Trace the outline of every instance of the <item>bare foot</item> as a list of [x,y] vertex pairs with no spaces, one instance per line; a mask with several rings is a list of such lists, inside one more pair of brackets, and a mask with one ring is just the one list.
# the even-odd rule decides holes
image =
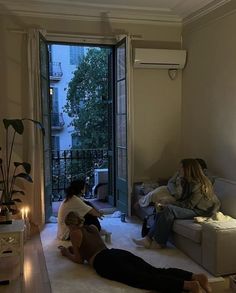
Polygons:
[[183,289],[186,290],[190,291],[192,293],[204,293],[204,292],[198,281],[184,281],[184,285]]
[[201,286],[206,292],[207,293],[211,293],[212,291],[210,284],[209,284],[207,276],[204,274],[194,274],[192,278],[194,280],[198,281]]
[[146,237],[138,239],[136,239],[132,238],[133,242],[137,245],[140,246],[144,246],[146,248],[150,248],[152,241],[149,237],[146,236]]

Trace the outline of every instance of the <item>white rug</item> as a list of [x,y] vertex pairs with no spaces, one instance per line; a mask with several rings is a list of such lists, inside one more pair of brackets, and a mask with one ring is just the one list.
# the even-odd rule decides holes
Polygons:
[[[120,283],[107,280],[98,276],[89,265],[82,265],[74,263],[62,256],[57,248],[58,245],[69,245],[69,241],[60,241],[56,239],[57,224],[53,223],[51,224],[47,224],[41,234],[41,238],[48,271],[53,293],[73,293],[77,292],[100,293],[124,293],[147,292],[146,290],[142,290],[130,287]],[[189,270],[195,273],[204,272],[210,277],[213,277],[211,275],[176,248],[170,246],[170,247],[164,250],[139,248],[135,246],[131,239],[132,237],[139,238],[141,226],[139,220],[135,219],[129,220],[126,222],[121,222],[120,218],[114,218],[106,216],[101,223],[103,228],[111,232],[112,232],[112,243],[107,246],[109,247],[122,248],[130,251],[140,256],[153,265],[159,267],[177,267],[182,269]]]

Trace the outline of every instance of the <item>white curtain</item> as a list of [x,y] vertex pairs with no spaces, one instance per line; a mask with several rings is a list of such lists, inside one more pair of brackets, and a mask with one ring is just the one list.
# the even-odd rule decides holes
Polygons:
[[[27,184],[27,192],[28,196],[27,200],[30,208],[30,220],[41,228],[45,222],[44,193],[44,175],[43,152],[43,139],[42,132],[38,128],[30,126],[26,130],[29,139],[27,139],[26,151],[27,161],[31,163],[32,170],[31,171],[33,182],[32,184]],[[43,30],[34,29],[30,29],[27,33],[27,55],[28,77],[28,98],[25,106],[27,107],[28,117],[29,118],[42,122],[42,103],[41,99],[40,76],[40,59],[39,36],[40,33],[44,35]]]

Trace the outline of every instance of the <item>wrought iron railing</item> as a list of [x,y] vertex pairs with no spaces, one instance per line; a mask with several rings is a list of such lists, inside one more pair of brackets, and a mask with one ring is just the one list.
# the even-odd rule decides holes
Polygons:
[[51,126],[52,128],[61,129],[63,128],[65,124],[63,116],[63,113],[51,113]]
[[50,62],[49,67],[49,71],[50,79],[54,80],[58,80],[58,81],[62,78],[63,74],[61,66],[61,62]]
[[87,198],[91,193],[92,188],[94,184],[94,168],[107,167],[108,155],[108,149],[73,149],[71,150],[66,150],[52,151],[52,200],[55,201],[62,200],[64,197],[64,191],[66,187],[70,184],[70,182],[76,179],[86,179],[88,184]]

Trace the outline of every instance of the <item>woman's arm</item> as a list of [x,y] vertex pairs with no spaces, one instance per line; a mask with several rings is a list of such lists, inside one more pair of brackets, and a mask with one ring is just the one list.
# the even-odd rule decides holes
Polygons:
[[168,180],[167,187],[171,195],[174,196],[177,194],[177,188],[176,183],[177,179],[179,176],[179,172],[176,172],[173,177],[172,177]]
[[62,246],[57,247],[60,249],[62,255],[67,257],[68,258],[72,261],[81,264],[85,262],[80,254],[79,249],[81,245],[82,241],[82,232],[79,230],[75,230],[77,231],[73,231],[70,235],[70,237],[72,244],[73,245],[67,248],[63,246]]
[[200,184],[197,184],[192,187],[189,195],[186,200],[174,202],[173,205],[176,205],[180,207],[191,209],[193,209],[197,207],[204,195],[201,192],[200,188]]
[[93,208],[87,213],[93,216],[97,217],[101,219],[103,217],[103,213],[102,213],[97,210]]

